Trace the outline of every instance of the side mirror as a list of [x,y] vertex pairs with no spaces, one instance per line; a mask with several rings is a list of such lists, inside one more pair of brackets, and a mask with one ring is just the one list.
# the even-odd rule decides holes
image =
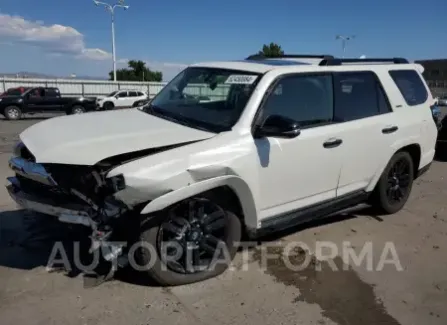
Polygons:
[[254,138],[272,137],[287,138],[293,138],[297,137],[300,133],[300,127],[298,122],[286,117],[278,115],[270,115],[264,122],[261,126],[256,127],[254,134]]

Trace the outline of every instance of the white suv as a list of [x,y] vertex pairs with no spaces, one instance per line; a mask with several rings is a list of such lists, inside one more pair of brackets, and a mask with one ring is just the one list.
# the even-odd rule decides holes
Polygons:
[[116,108],[126,108],[133,107],[134,103],[138,101],[147,99],[148,95],[142,91],[134,90],[120,90],[112,92],[105,97],[97,99],[97,107],[106,110],[110,110]]
[[[286,56],[275,59],[253,57],[239,61],[195,64],[182,71],[148,104],[137,109],[53,118],[33,125],[22,133],[10,165],[17,177],[10,178],[9,194],[23,207],[58,217],[61,222],[79,223],[92,228],[92,248],[107,247],[102,253],[104,261],[126,260],[126,254],[134,253],[139,265],[147,265],[146,272],[162,284],[177,285],[198,281],[215,276],[226,269],[229,261],[219,264],[221,256],[233,258],[242,235],[246,233],[251,238],[336,212],[366,201],[386,214],[398,212],[408,199],[414,179],[429,167],[434,157],[437,132],[430,107],[432,96],[421,75],[422,66],[399,59],[338,59],[331,57]],[[200,85],[202,94],[211,99],[204,102],[191,95]],[[142,242],[149,244],[135,250],[131,244]]]

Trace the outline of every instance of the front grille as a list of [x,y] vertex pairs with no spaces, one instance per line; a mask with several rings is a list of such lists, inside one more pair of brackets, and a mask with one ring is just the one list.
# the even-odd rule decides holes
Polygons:
[[16,176],[20,183],[20,189],[24,192],[31,195],[46,199],[50,199],[55,202],[53,203],[60,204],[75,203],[84,204],[84,202],[76,196],[61,188],[56,186],[51,186],[40,183],[26,178],[18,174]]

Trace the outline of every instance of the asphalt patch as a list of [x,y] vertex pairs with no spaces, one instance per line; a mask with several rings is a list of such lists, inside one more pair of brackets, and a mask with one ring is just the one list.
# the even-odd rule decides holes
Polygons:
[[323,315],[340,325],[378,324],[389,325],[401,325],[398,321],[387,313],[382,303],[375,295],[373,286],[362,281],[353,269],[345,265],[340,257],[334,258],[333,263],[317,261],[314,256],[309,256],[309,253],[298,247],[289,253],[288,260],[293,266],[306,266],[298,271],[290,269],[283,258],[284,252],[284,247],[267,247],[265,253],[259,248],[255,250],[253,258],[261,264],[263,254],[275,254],[278,258],[269,258],[265,260],[265,272],[273,277],[276,281],[288,286],[293,286],[299,289],[300,295],[295,298],[294,302],[305,302],[311,304],[317,304],[323,309]]

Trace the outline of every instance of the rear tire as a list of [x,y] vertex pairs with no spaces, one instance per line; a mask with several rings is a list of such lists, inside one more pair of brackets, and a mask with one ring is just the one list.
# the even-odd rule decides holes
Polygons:
[[[140,267],[146,265],[144,271],[158,283],[165,286],[175,286],[198,282],[215,277],[224,272],[229,266],[237,251],[237,245],[241,239],[241,221],[235,214],[219,206],[210,200],[199,198],[193,198],[167,209],[162,216],[147,216],[143,219],[141,224],[139,240],[150,247],[151,251],[143,247],[136,251],[136,261]],[[175,218],[186,220],[184,215],[175,214],[176,209],[182,204],[188,204],[192,201],[199,202],[208,202],[217,207],[220,217],[206,225],[206,221],[196,223],[187,221],[189,225],[181,227]],[[173,262],[166,257],[162,252],[168,253],[169,243],[178,243],[174,250],[174,254],[183,254]],[[206,229],[217,222],[221,227],[222,236],[215,236]],[[169,240],[163,240],[169,237],[171,225],[185,231],[183,235],[175,235]],[[206,214],[205,210],[197,210],[197,215],[202,214],[208,220],[214,213]],[[188,256],[182,253],[186,251],[190,253],[190,262],[193,268],[188,268]],[[201,236],[194,239],[198,228]],[[202,259],[202,256],[214,256],[211,258]],[[218,245],[214,240],[219,238]],[[224,257],[218,254],[224,252]],[[201,268],[195,268],[197,263]],[[213,248],[214,254],[210,253]]]
[[72,107],[71,114],[82,114],[86,112],[84,111],[86,111],[84,107],[80,105],[76,105]]
[[11,105],[13,106],[7,106],[4,110],[4,115],[7,120],[17,120],[21,119],[22,115],[22,113],[19,107],[15,106]]
[[393,214],[401,210],[406,203],[410,195],[414,178],[414,166],[412,158],[408,152],[403,151],[395,154],[391,159],[382,174],[374,191],[372,201],[373,206],[378,209],[381,213],[388,214]]

